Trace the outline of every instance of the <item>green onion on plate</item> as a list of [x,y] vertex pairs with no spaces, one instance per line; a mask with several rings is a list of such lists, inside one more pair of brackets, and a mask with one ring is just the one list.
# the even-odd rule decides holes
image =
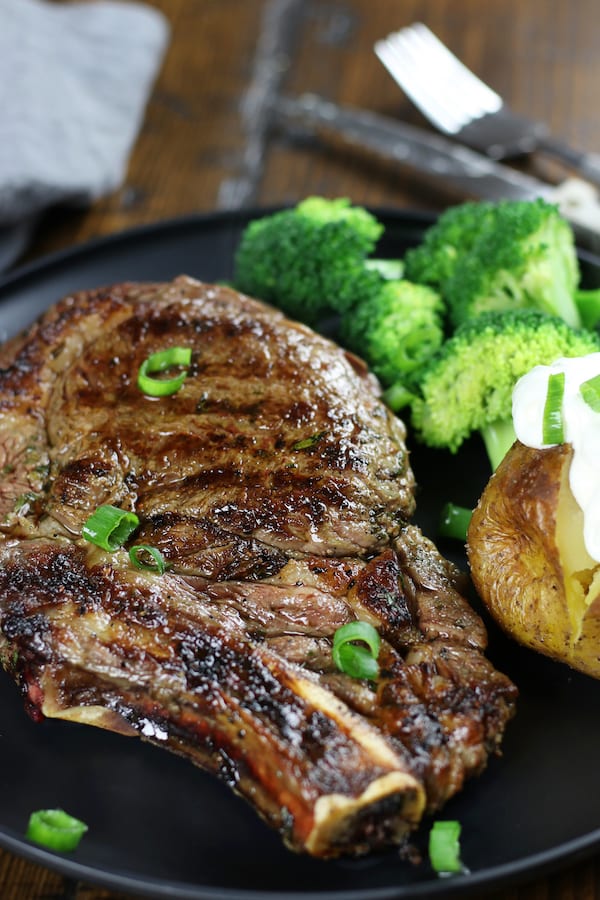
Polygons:
[[[180,389],[188,373],[188,367],[191,361],[191,348],[181,347],[176,346],[152,353],[139,367],[137,384],[140,390],[148,396],[157,397],[172,395]],[[152,377],[156,374],[178,366],[187,367],[178,375],[170,379]]]
[[[163,554],[155,547],[148,545],[134,545],[129,551],[129,557],[133,565],[141,570],[149,572],[155,572],[161,575],[164,574],[168,566]],[[145,556],[149,556],[151,561],[144,559]]]
[[564,442],[564,431],[562,409],[565,381],[565,372],[557,372],[549,375],[546,397],[543,414],[543,431],[542,442],[547,445],[556,445]]
[[441,537],[456,539],[466,541],[468,527],[472,516],[472,510],[450,502],[443,506],[440,516],[438,528],[438,532]]
[[456,873],[464,871],[460,856],[460,842],[461,824],[455,820],[439,820],[434,822],[429,835],[429,858],[433,869],[440,875]]
[[355,621],[346,624],[337,629],[333,638],[332,654],[334,662],[338,669],[354,678],[361,679],[375,679],[379,672],[379,666],[377,660],[380,648],[380,638],[376,629],[368,623],[360,621]]
[[139,525],[139,518],[135,514],[110,505],[100,505],[86,521],[83,526],[82,535],[86,540],[112,553],[122,546]]
[[75,850],[88,828],[85,823],[60,809],[45,809],[35,811],[30,816],[26,833],[26,837],[30,840],[49,849],[62,852]]
[[580,386],[580,392],[583,399],[588,406],[595,412],[600,412],[600,375],[597,375],[592,378],[584,382]]

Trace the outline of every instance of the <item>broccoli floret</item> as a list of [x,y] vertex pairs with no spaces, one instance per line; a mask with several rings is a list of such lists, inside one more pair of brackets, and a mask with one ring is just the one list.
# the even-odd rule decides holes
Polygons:
[[534,202],[508,201],[497,204],[492,215],[468,251],[457,260],[453,273],[443,286],[452,322],[455,326],[483,312],[523,308],[533,308],[561,318],[575,328],[581,324],[574,297],[579,279],[579,269],[571,226],[559,214],[556,207],[540,199]]
[[452,325],[456,327],[469,318],[484,312],[523,308],[533,308],[562,318],[573,327],[579,327],[581,322],[574,296],[580,276],[572,228],[560,215],[556,206],[541,199],[534,201],[503,201],[495,204],[470,202],[448,209],[425,234],[422,244],[405,255],[405,275],[409,280],[432,285],[439,290],[447,304]]
[[352,205],[347,198],[330,199],[310,196],[293,208],[268,215],[253,221],[245,228],[235,257],[234,284],[237,289],[275,304],[289,315],[311,324],[333,311],[342,312],[379,291],[383,275],[375,268],[365,265],[383,231],[383,226],[366,209]]
[[391,280],[383,283],[379,293],[366,300],[341,318],[340,331],[342,343],[362,356],[385,386],[400,382],[406,386],[410,385],[412,375],[441,345],[444,338],[443,323],[444,306],[438,293],[427,286],[414,284],[406,280]]
[[420,244],[408,250],[404,256],[405,268],[404,276],[409,280],[430,285],[439,290],[443,290],[444,286],[453,274],[458,260],[468,253],[481,232],[494,215],[495,205],[490,202],[467,202],[449,208],[441,214],[434,225],[427,229]]
[[449,448],[453,453],[472,432],[481,431],[492,466],[496,468],[515,438],[512,422],[512,391],[518,379],[537,364],[549,364],[558,358],[581,356],[600,350],[600,338],[593,332],[571,328],[562,319],[532,310],[520,310],[497,313],[486,313],[461,325],[420,373],[418,394],[412,400],[412,423],[418,436],[428,446]]

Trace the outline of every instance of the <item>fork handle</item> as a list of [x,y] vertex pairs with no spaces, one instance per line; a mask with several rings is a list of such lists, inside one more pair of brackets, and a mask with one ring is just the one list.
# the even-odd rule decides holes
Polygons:
[[577,150],[562,142],[546,134],[538,139],[538,149],[547,153],[558,159],[577,171],[582,176],[596,185],[600,185],[600,154],[590,153]]

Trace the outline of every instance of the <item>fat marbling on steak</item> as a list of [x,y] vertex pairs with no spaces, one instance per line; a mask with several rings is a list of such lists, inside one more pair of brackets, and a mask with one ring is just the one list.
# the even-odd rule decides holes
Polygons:
[[[438,809],[496,751],[515,702],[515,687],[485,659],[485,628],[458,591],[458,574],[411,522],[415,488],[400,423],[382,404],[377,383],[358,359],[273,309],[228,289],[181,277],[168,284],[125,284],[66,297],[0,351],[0,627],[1,659],[20,687],[31,716],[71,719],[146,738],[214,772],[250,801],[292,848],[323,857],[362,852],[402,841],[426,812]],[[159,548],[170,565],[164,576],[132,567],[126,547],[110,554],[81,538],[83,523],[101,503],[136,512],[141,526],[130,542]],[[376,626],[383,640],[376,683],[356,680],[336,669],[331,652],[333,633],[356,618]],[[192,359],[183,387],[170,397],[147,397],[137,386],[138,367],[151,353],[173,346],[191,347]]]

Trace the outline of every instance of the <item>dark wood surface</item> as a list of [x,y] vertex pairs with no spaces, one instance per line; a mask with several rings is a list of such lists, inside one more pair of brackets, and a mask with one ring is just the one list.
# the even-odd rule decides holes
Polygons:
[[[351,197],[355,203],[440,211],[451,200],[408,175],[343,147],[293,140],[272,127],[268,102],[275,92],[315,92],[335,101],[360,106],[419,124],[425,123],[389,77],[371,49],[376,38],[419,19],[425,22],[518,111],[545,120],[555,133],[584,148],[599,152],[600,17],[596,0],[342,0],[152,0],[169,18],[172,30],[170,46],[132,155],[126,182],[119,191],[84,210],[54,209],[44,217],[26,260],[136,225],[198,211],[295,202],[308,194]],[[77,884],[0,850],[0,898],[10,900],[125,900],[125,896],[86,884]],[[600,860],[599,856],[528,883],[479,895],[490,900],[600,900]],[[541,158],[518,163],[524,169],[541,174],[559,174]]]

